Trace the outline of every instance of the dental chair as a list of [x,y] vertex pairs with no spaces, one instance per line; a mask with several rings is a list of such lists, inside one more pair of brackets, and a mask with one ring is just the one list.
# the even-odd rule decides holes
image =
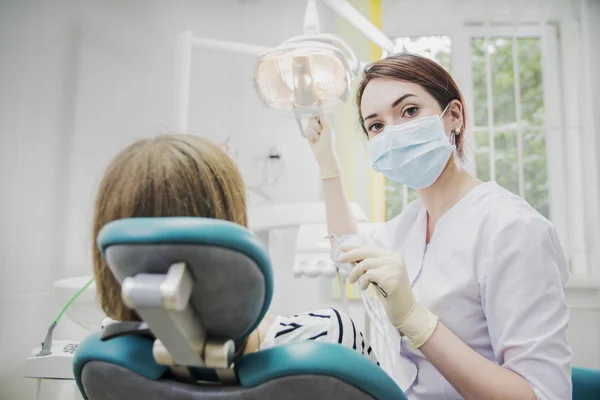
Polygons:
[[596,400],[600,399],[600,370],[598,370],[580,367],[572,367],[572,400]]
[[88,400],[113,400],[136,399],[159,400],[288,399],[407,399],[402,391],[382,369],[361,354],[338,344],[309,341],[292,343],[236,357],[233,352],[258,326],[270,304],[273,288],[271,265],[266,251],[256,236],[241,226],[226,221],[200,218],[175,217],[171,218],[139,218],[114,221],[103,228],[98,237],[98,244],[109,267],[121,285],[123,301],[137,312],[142,322],[126,322],[108,326],[102,332],[91,335],[80,344],[74,359],[74,375],[83,397]]

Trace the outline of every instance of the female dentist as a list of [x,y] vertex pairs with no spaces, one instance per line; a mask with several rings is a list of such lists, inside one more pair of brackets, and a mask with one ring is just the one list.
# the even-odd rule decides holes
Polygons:
[[441,66],[425,58],[408,54],[400,54],[373,63],[367,67],[356,98],[361,124],[367,138],[367,148],[374,169],[381,172],[389,179],[416,189],[420,198],[407,206],[401,214],[374,230],[359,233],[343,187],[340,167],[334,149],[334,133],[325,120],[312,119],[305,131],[320,167],[325,199],[329,232],[342,236],[340,263],[356,263],[349,276],[350,283],[358,282],[363,290],[371,283],[377,283],[388,297],[376,291],[399,342],[397,370],[390,371],[410,399],[571,399],[570,350],[567,335],[569,315],[563,288],[568,276],[568,266],[553,225],[524,200],[492,182],[483,183],[460,167],[464,154],[465,102],[454,80]]

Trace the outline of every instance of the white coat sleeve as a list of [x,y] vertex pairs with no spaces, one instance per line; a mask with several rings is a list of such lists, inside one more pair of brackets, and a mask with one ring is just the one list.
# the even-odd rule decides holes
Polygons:
[[568,400],[572,398],[570,362],[572,357],[567,335],[569,313],[564,292],[564,284],[568,276],[568,267],[555,230],[551,224],[541,216],[530,213],[512,216],[511,222],[503,222],[501,228],[491,235],[484,265],[484,280],[480,286],[482,301],[494,353],[500,365],[522,376],[532,386],[539,400]]

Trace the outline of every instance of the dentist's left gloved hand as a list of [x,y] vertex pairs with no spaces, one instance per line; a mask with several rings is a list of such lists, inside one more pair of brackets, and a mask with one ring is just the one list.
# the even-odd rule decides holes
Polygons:
[[343,252],[336,261],[346,263],[357,263],[347,279],[351,284],[359,281],[359,287],[365,291],[371,282],[376,283],[389,295],[385,298],[376,290],[378,296],[384,307],[390,321],[401,333],[405,335],[414,349],[418,349],[431,337],[438,323],[438,317],[422,306],[417,302],[413,294],[405,265],[404,258],[400,254],[372,246],[363,246],[341,245],[339,250]]

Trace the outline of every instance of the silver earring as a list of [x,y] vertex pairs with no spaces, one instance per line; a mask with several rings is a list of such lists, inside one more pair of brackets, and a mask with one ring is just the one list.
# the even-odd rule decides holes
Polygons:
[[451,132],[454,134],[450,135],[450,140],[449,140],[451,145],[455,147],[457,138],[460,134],[461,128],[459,127],[460,128],[456,128]]

